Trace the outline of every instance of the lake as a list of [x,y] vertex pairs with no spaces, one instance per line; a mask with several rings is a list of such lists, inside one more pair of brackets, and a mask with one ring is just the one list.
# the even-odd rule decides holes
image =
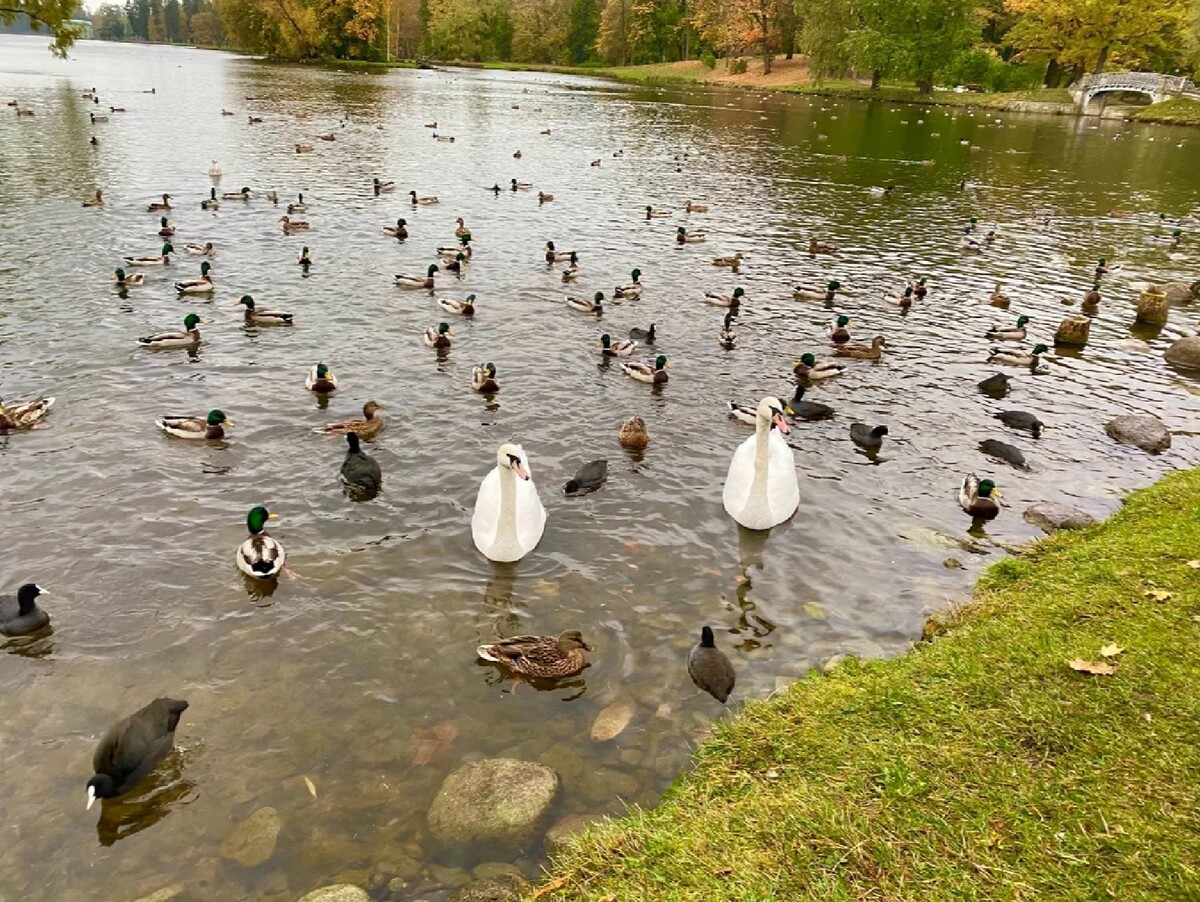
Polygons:
[[[1039,533],[1020,514],[1033,501],[1064,501],[1102,517],[1130,490],[1198,459],[1193,430],[1200,384],[1162,362],[1171,339],[1194,331],[1197,310],[1177,306],[1161,331],[1132,328],[1139,279],[1196,279],[1196,220],[1173,249],[1158,214],[1187,218],[1200,190],[1195,130],[790,96],[618,85],[575,77],[476,70],[366,72],[274,65],[211,51],[81,42],[68,63],[50,58],[43,38],[0,37],[0,96],[36,110],[31,118],[0,111],[0,398],[57,397],[42,429],[0,437],[0,481],[10,526],[0,553],[0,592],[40,582],[53,634],[8,642],[0,656],[1,899],[130,899],[175,885],[185,900],[294,899],[327,882],[358,882],[379,899],[440,899],[495,853],[440,848],[424,816],[443,779],[466,761],[503,755],[552,765],[563,782],[552,820],[654,804],[725,709],[690,683],[684,661],[705,623],[739,672],[731,705],[765,697],[840,654],[876,658],[904,652],[931,610],[965,598],[980,569]],[[792,396],[792,364],[805,350],[827,357],[826,323],[844,312],[857,340],[886,335],[887,353],[809,391],[836,417],[792,428],[802,506],[767,536],[738,530],[719,500],[731,453],[751,432],[726,414],[725,401]],[[517,565],[492,565],[472,547],[469,520],[479,484],[506,440],[522,442],[550,520],[540,546]],[[106,727],[160,695],[188,699],[175,753],[132,795],[83,812],[93,749]],[[982,395],[989,325],[1031,316],[1031,335],[1045,341],[1089,286],[1098,257],[1117,262],[1086,350],[1048,355],[1046,376],[1018,370],[1006,401]],[[475,645],[499,636],[573,629],[595,647],[584,674],[548,691],[514,683],[475,658]],[[384,467],[384,492],[366,503],[347,500],[337,479],[345,445],[311,430],[356,415],[369,398],[385,404],[386,431],[368,449]],[[267,593],[249,591],[232,559],[253,505],[269,506],[295,575]],[[596,351],[597,338],[653,323],[672,366],[666,386],[638,384]],[[145,207],[169,191],[179,256],[124,293],[110,280],[123,255],[156,252],[158,216]],[[424,271],[464,217],[476,250],[461,279],[440,273],[435,293],[397,290],[392,273]],[[267,862],[245,868],[220,853],[233,828],[265,805],[276,809],[281,829]],[[1102,424],[1121,412],[1156,413],[1177,433],[1172,450],[1154,457],[1106,438]],[[973,537],[955,492],[966,472],[994,477],[1010,507]],[[217,408],[237,423],[226,443],[186,443],[160,434],[154,418]],[[456,321],[453,348],[442,356],[422,344],[422,331],[446,319],[433,298],[478,295],[476,318]],[[143,351],[135,337],[179,325],[191,310],[210,320],[197,351]],[[611,290],[642,269],[643,298],[611,304],[600,322],[567,309],[563,296]],[[199,274],[185,243],[213,241],[214,295],[180,301],[171,282]],[[717,345],[722,313],[703,293],[744,287],[735,351]],[[247,328],[235,303],[243,294],[296,315],[294,328]],[[560,491],[582,463],[607,458],[608,484],[583,498]],[[583,276],[568,287],[542,257],[546,240],[579,253]],[[615,702],[633,712],[627,727],[608,742],[590,738],[596,715]],[[617,445],[618,426],[634,413],[646,420],[653,442],[637,456]],[[1037,442],[992,418],[1001,409],[1033,410],[1048,426]],[[854,420],[891,428],[877,458],[857,450],[847,435]],[[341,386],[325,408],[303,386],[316,361],[332,367]],[[989,437],[1021,447],[1032,469],[1020,472],[976,450]],[[973,217],[1000,237],[980,255],[961,254],[957,239]],[[254,199],[203,211],[215,159],[221,192],[251,187]],[[923,275],[931,292],[904,315],[883,297]],[[471,391],[471,366],[495,362],[502,390],[490,400]],[[285,236],[277,220],[302,191],[312,231]],[[498,859],[534,878],[546,859],[539,844]],[[843,283],[834,305],[793,298],[793,285]],[[676,247],[677,226],[708,231],[706,243]],[[740,251],[746,260],[736,276],[709,261]],[[1008,312],[987,304],[996,281],[1013,300]],[[409,220],[405,243],[381,233],[400,216]],[[398,182],[395,194],[373,195],[374,177]],[[841,252],[809,257],[812,235]],[[306,244],[315,262],[306,275],[294,261]],[[517,177],[532,191],[486,191]],[[407,190],[441,201],[414,209]],[[683,213],[688,199],[711,206],[709,214]],[[895,183],[893,197],[877,199],[867,189]],[[93,127],[88,113],[125,107]],[[103,208],[79,206],[100,186]],[[646,204],[671,214],[647,221]]]

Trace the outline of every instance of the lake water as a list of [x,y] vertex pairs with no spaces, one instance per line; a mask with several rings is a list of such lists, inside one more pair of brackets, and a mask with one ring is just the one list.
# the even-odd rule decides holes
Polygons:
[[[186,900],[291,899],[330,881],[370,884],[376,898],[439,899],[491,853],[450,855],[429,837],[424,815],[443,778],[467,759],[505,755],[551,764],[564,781],[555,815],[612,813],[657,800],[723,708],[691,685],[683,662],[703,623],[712,625],[739,672],[733,701],[760,698],[836,655],[889,656],[909,647],[927,612],[965,594],[980,568],[1037,533],[1019,514],[1032,501],[1063,500],[1102,516],[1129,490],[1196,460],[1197,381],[1170,370],[1160,356],[1172,338],[1193,332],[1197,311],[1178,307],[1161,333],[1131,331],[1138,278],[1196,278],[1196,223],[1173,250],[1156,214],[1184,217],[1197,205],[1196,131],[743,93],[691,93],[529,73],[395,70],[382,74],[274,66],[215,52],[81,42],[69,63],[51,59],[41,38],[0,37],[0,96],[36,109],[34,118],[0,110],[0,397],[56,396],[45,428],[0,438],[6,540],[0,548],[0,589],[42,583],[54,633],[0,654],[0,899],[128,899],[178,883]],[[828,355],[823,327],[838,311],[850,315],[856,337],[887,336],[889,353],[809,392],[837,410],[835,420],[797,424],[791,436],[803,497],[798,516],[766,537],[740,533],[719,502],[729,456],[750,430],[727,417],[722,403],[792,393],[791,363],[806,350]],[[523,442],[550,519],[542,545],[517,566],[492,566],[472,548],[468,519],[480,481],[506,439]],[[132,797],[83,813],[93,748],[104,728],[161,694],[189,700],[174,756]],[[1020,372],[1006,402],[983,396],[988,325],[1027,314],[1043,340],[1088,288],[1099,256],[1120,262],[1084,352],[1048,357],[1048,376]],[[474,645],[495,636],[579,629],[595,650],[583,676],[550,692],[514,686],[474,658]],[[393,272],[422,272],[461,215],[471,227],[477,252],[462,280],[440,276],[436,296],[479,295],[478,312],[442,359],[421,343],[422,330],[445,319],[430,294],[393,288]],[[153,253],[161,243],[148,201],[174,194],[175,243],[215,242],[213,299],[179,301],[170,282],[198,274],[198,258],[182,255],[123,296],[109,279],[122,254]],[[337,479],[344,443],[311,434],[315,425],[355,415],[371,397],[386,405],[387,431],[370,447],[385,471],[384,493],[366,504],[346,500]],[[249,593],[232,560],[249,507],[262,502],[282,517],[274,527],[296,575],[264,598]],[[632,381],[596,353],[596,338],[653,322],[673,369],[661,390]],[[608,292],[640,267],[644,298],[612,305],[600,323],[566,309],[559,269],[543,264],[544,241],[579,252],[584,273],[570,293]],[[955,503],[958,482],[967,471],[994,477],[1011,506],[979,536],[986,556],[957,548],[971,524]],[[233,827],[263,805],[276,808],[283,824],[269,862],[245,869],[218,854]],[[1174,449],[1156,458],[1107,439],[1102,423],[1126,411],[1153,411],[1177,431]],[[154,418],[216,407],[237,423],[227,444],[185,443],[157,433]],[[197,353],[140,351],[136,336],[177,325],[190,309],[211,320]],[[722,310],[704,305],[703,292],[745,287],[736,351],[717,346]],[[246,329],[234,302],[243,294],[297,315],[293,329]],[[610,480],[597,494],[564,499],[560,488],[581,463],[606,457]],[[285,236],[265,192],[308,199],[311,233]],[[634,706],[630,725],[609,743],[589,738],[595,716],[614,701]],[[219,191],[251,186],[256,199],[202,212],[214,158],[224,170]],[[307,368],[322,359],[342,382],[326,410],[303,388]],[[847,288],[834,309],[791,297],[793,284],[837,278]],[[847,438],[852,420],[890,425],[881,455],[868,459]],[[882,298],[913,276],[929,276],[930,296],[904,316]],[[644,416],[654,440],[640,457],[619,448],[616,429],[631,414]],[[1001,237],[984,255],[961,255],[956,237],[972,216]],[[1031,409],[1049,425],[1037,442],[991,418],[1001,409]],[[1022,447],[1033,469],[1021,473],[976,451],[986,437]],[[471,364],[495,361],[503,390],[490,402],[470,390]],[[126,111],[93,128],[82,90]],[[676,248],[679,224],[708,230],[707,243]],[[710,266],[710,257],[744,252],[740,276]],[[379,228],[405,216],[412,237],[398,244]],[[997,279],[1014,301],[1008,313],[986,304]],[[537,846],[513,860],[530,877],[545,859]],[[807,255],[812,234],[841,247],[837,257]],[[414,210],[403,196],[410,187],[442,203]],[[533,192],[485,191],[514,177],[534,184]],[[372,178],[396,179],[397,193],[373,197]],[[304,244],[316,261],[306,278],[293,261]],[[109,199],[101,210],[79,207],[98,185]],[[712,205],[706,216],[681,212],[687,199]],[[888,201],[866,189],[896,183]],[[426,121],[457,141],[434,142]],[[647,222],[645,204],[672,212]]]

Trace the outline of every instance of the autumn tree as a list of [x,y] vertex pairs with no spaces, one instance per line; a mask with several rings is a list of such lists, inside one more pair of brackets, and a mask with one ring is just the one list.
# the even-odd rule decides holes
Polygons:
[[512,11],[512,52],[515,58],[523,61],[547,64],[565,62],[570,25],[571,0],[513,0]]
[[93,17],[93,34],[97,39],[115,41],[123,40],[126,35],[125,15],[122,8],[114,4],[104,4],[98,8]]
[[874,87],[886,73],[912,77],[921,93],[930,93],[937,73],[950,65],[964,49],[978,41],[980,33],[973,0],[854,0],[853,9],[855,21],[847,36],[845,44],[852,62],[861,70],[871,72]]
[[53,39],[50,45],[50,50],[54,55],[65,58],[70,47],[79,36],[80,31],[69,23],[78,0],[0,0],[0,22],[11,24],[23,19],[28,22],[33,31],[48,31]]

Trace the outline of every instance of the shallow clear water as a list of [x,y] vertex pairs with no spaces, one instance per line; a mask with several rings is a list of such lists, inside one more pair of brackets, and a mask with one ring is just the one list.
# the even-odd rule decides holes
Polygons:
[[[508,755],[551,763],[564,778],[557,814],[612,813],[657,799],[721,709],[689,683],[683,661],[702,624],[710,623],[739,671],[735,700],[759,698],[836,654],[879,656],[903,651],[929,611],[964,593],[980,567],[1036,533],[1019,515],[1034,500],[1064,500],[1102,515],[1128,490],[1196,460],[1197,382],[1164,366],[1161,350],[1195,324],[1195,309],[1176,308],[1162,333],[1131,332],[1135,279],[1196,277],[1195,233],[1172,251],[1155,214],[1187,215],[1200,185],[1190,130],[738,93],[686,93],[542,75],[476,71],[359,73],[267,65],[220,53],[83,42],[67,64],[50,59],[40,38],[0,38],[0,95],[37,109],[34,118],[0,114],[0,397],[57,396],[45,428],[0,439],[0,481],[9,528],[0,555],[3,590],[33,579],[48,589],[54,634],[0,654],[0,868],[5,899],[131,898],[179,882],[192,899],[289,899],[339,878],[381,888],[382,863],[409,855],[422,865],[398,898],[436,898],[486,855],[449,856],[428,837],[424,814],[443,777],[469,757]],[[838,416],[793,429],[802,496],[800,514],[765,538],[738,531],[719,503],[729,456],[750,430],[726,417],[722,402],[791,394],[791,364],[805,349],[825,354],[824,325],[837,311],[851,315],[857,337],[886,334],[890,353],[810,392]],[[1087,287],[1098,256],[1121,261],[1085,352],[1049,357],[1050,375],[1018,378],[1004,403],[980,395],[989,324],[1027,313],[1044,339]],[[189,699],[176,753],[143,792],[83,814],[93,745],[107,726],[160,694]],[[523,442],[550,518],[542,545],[517,566],[492,566],[472,548],[468,514],[499,443]],[[517,690],[474,659],[474,645],[494,635],[574,629],[596,647],[584,676],[554,691]],[[158,217],[144,206],[166,190],[176,197],[174,243],[215,242],[213,300],[178,301],[170,282],[199,268],[186,254],[122,297],[108,279],[122,254],[154,252]],[[423,271],[437,246],[451,243],[457,215],[472,227],[477,253],[462,281],[440,276],[437,296],[479,295],[479,309],[443,360],[421,343],[421,331],[445,318],[428,293],[393,289],[391,273]],[[385,403],[388,428],[371,449],[385,468],[385,492],[364,505],[344,498],[337,477],[344,445],[310,433],[317,424],[354,415],[370,397]],[[232,563],[248,507],[260,502],[282,516],[274,528],[297,575],[266,598],[252,596]],[[659,390],[629,380],[595,353],[597,335],[656,322],[672,380]],[[613,305],[601,323],[565,309],[559,272],[541,261],[544,241],[579,250],[585,275],[570,292],[608,291],[642,269],[645,297]],[[971,525],[956,505],[955,486],[966,471],[994,476],[1011,505],[982,535],[986,557],[954,546]],[[250,870],[220,858],[218,848],[235,824],[267,804],[284,822],[273,858]],[[1110,442],[1101,426],[1117,412],[1154,411],[1177,432],[1174,449],[1156,458]],[[191,445],[157,434],[154,417],[215,407],[238,423],[228,443]],[[140,352],[135,336],[178,325],[189,309],[212,320],[197,354]],[[716,345],[722,311],[702,303],[703,291],[746,288],[735,352]],[[294,329],[245,329],[233,302],[244,293],[297,315]],[[311,233],[285,237],[263,192],[308,199]],[[559,489],[581,463],[604,456],[609,483],[589,497],[565,499]],[[588,737],[596,713],[617,699],[636,706],[630,727],[608,744]],[[223,167],[222,192],[250,185],[257,199],[202,212],[211,159]],[[1040,442],[1006,430],[991,414],[1009,408],[1034,410],[1050,425]],[[792,298],[791,285],[834,278],[848,288],[835,310]],[[308,367],[328,362],[343,385],[324,411],[303,388]],[[904,317],[881,298],[917,275],[930,276],[930,297]],[[883,452],[872,461],[847,439],[852,420],[890,425]],[[964,257],[956,233],[973,216],[1002,237],[985,255]],[[646,419],[654,441],[638,458],[616,445],[618,425],[635,412]],[[1033,468],[1021,473],[978,454],[985,437],[1022,447]],[[470,366],[494,360],[504,389],[490,403],[470,390]],[[81,90],[128,109],[92,129]],[[533,193],[483,190],[516,176],[556,196],[540,208]],[[677,224],[708,230],[707,244],[676,248]],[[746,253],[740,276],[710,266],[711,255]],[[1008,314],[985,303],[996,279],[1014,299]],[[812,233],[841,247],[838,257],[807,256]],[[405,216],[412,238],[399,245],[379,229]],[[413,210],[403,191],[439,195],[440,205]],[[306,243],[316,262],[306,279],[292,261]],[[374,176],[398,181],[396,195],[372,196]],[[109,198],[102,210],[78,206],[99,185]],[[543,851],[531,847],[516,863],[535,874]],[[892,181],[900,188],[885,202],[865,190]],[[707,216],[680,212],[688,198],[712,205]],[[646,222],[645,204],[672,210],[671,218]],[[1139,212],[1128,220],[1103,216],[1114,206]],[[1035,209],[1051,215],[1050,228],[1028,223]],[[457,141],[432,141],[429,120]]]

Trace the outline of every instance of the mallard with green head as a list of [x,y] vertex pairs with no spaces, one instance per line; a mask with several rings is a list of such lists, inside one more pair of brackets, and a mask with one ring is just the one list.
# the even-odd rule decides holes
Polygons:
[[442,322],[436,327],[430,327],[426,329],[423,335],[424,343],[429,347],[439,349],[447,349],[451,347],[451,343],[450,338],[454,335],[448,323]]
[[192,312],[185,317],[183,330],[171,330],[154,333],[137,339],[137,343],[142,347],[157,349],[190,347],[198,343],[201,339],[198,325],[205,322]]
[[557,679],[573,676],[581,672],[588,665],[583,652],[593,650],[584,640],[579,630],[567,630],[557,637],[549,636],[518,636],[477,647],[477,655],[484,660],[498,664],[515,673],[530,677],[544,679]]
[[144,285],[146,277],[144,273],[139,273],[127,274],[123,268],[119,268],[114,271],[113,279],[119,288],[134,287]]
[[439,267],[435,264],[430,264],[427,270],[427,275],[423,277],[406,274],[396,274],[394,277],[394,282],[397,287],[409,289],[420,289],[431,290],[435,288],[434,277],[435,273],[439,272]]
[[603,300],[604,302],[604,296],[603,292],[596,291],[591,301],[582,298],[568,297],[566,301],[568,307],[578,312],[599,315],[604,314]]
[[403,218],[397,218],[395,226],[386,226],[382,227],[382,231],[386,234],[401,240],[406,239],[409,235],[406,225],[406,220]]
[[451,272],[460,273],[467,260],[466,256],[460,252],[453,259],[444,261],[442,265],[445,270]]
[[805,352],[796,363],[793,370],[796,376],[809,381],[819,381],[836,377],[846,370],[845,365],[831,361],[817,361],[814,354]]
[[382,193],[389,193],[395,190],[395,182],[391,180],[384,181],[374,177],[373,182],[373,192],[377,196]]
[[985,520],[994,519],[1000,511],[1000,507],[995,499],[1002,495],[990,478],[981,480],[974,474],[969,474],[964,478],[959,490],[959,503],[963,510],[975,518]]
[[222,199],[233,200],[239,200],[248,201],[251,196],[250,188],[243,186],[240,191],[232,192],[226,192],[222,194]]
[[583,274],[578,262],[578,256],[576,252],[571,252],[568,265],[562,274],[562,281],[565,283],[573,281]]
[[500,391],[500,386],[496,378],[496,368],[493,363],[489,362],[473,366],[472,377],[472,386],[475,391],[486,394],[492,394]]
[[169,242],[163,244],[161,254],[156,256],[149,255],[141,256],[124,256],[122,259],[127,266],[141,266],[139,267],[162,265],[170,265],[169,255],[175,250]]
[[617,286],[614,291],[614,297],[618,298],[637,299],[641,297],[643,292],[643,286],[640,280],[641,270],[636,268],[631,271],[631,283],[624,286]]
[[928,288],[926,284],[927,280],[925,277],[921,277],[917,282],[912,285],[914,296],[918,299],[922,299],[926,297],[928,293]]
[[669,377],[666,371],[669,367],[666,355],[659,355],[653,365],[639,362],[624,362],[620,364],[622,371],[633,379],[650,384],[664,384],[668,382]]
[[354,432],[362,439],[371,440],[378,436],[384,428],[384,421],[377,413],[385,407],[372,399],[363,405],[363,419],[354,419],[337,422],[318,427],[312,431],[319,434],[330,435],[342,435],[348,432]]
[[721,347],[727,350],[733,350],[736,346],[738,337],[732,326],[733,318],[732,313],[726,313],[723,322],[723,326],[718,335],[718,341]]
[[547,241],[545,245],[545,251],[544,258],[547,264],[551,264],[568,260],[573,256],[574,251],[561,251],[557,250],[554,241]]
[[614,342],[609,334],[605,333],[601,337],[596,346],[601,348],[602,354],[608,357],[626,357],[631,355],[637,348],[637,342],[630,339],[625,339]]
[[252,296],[244,295],[235,306],[241,306],[245,308],[244,318],[248,324],[261,325],[293,325],[294,315],[287,312],[258,308]]
[[701,232],[688,232],[685,227],[681,226],[677,228],[676,239],[677,244],[700,243],[706,241],[706,235]]
[[1024,340],[1027,334],[1026,324],[1031,320],[1029,316],[1023,315],[1018,318],[1015,327],[1006,327],[995,324],[985,333],[985,337],[992,340],[1004,340],[1019,341]]
[[656,210],[650,205],[645,205],[645,218],[648,219],[669,217],[672,214],[668,211],[662,210]]
[[911,308],[914,300],[914,288],[910,285],[905,288],[903,293],[898,295],[893,293],[885,294],[885,300],[889,303],[905,311]]
[[211,267],[208,261],[203,261],[200,266],[201,274],[198,279],[186,280],[175,282],[174,287],[179,294],[207,294],[213,292],[214,288],[213,282],[209,272]]
[[165,216],[160,218],[160,228],[157,234],[161,237],[169,237],[175,234],[176,230],[173,224]]
[[409,192],[411,203],[415,206],[424,206],[437,204],[439,201],[436,196],[418,196],[415,190]]
[[220,440],[225,438],[225,429],[234,425],[220,409],[212,409],[206,417],[186,416],[164,416],[155,421],[156,426],[166,434],[179,438],[191,440]]
[[745,294],[741,287],[735,287],[731,295],[726,295],[716,292],[706,292],[704,296],[706,300],[710,305],[729,308],[734,308],[738,307]]
[[476,294],[470,294],[464,300],[448,299],[442,298],[438,300],[439,306],[448,313],[469,317],[475,316],[475,308]]
[[338,388],[336,378],[330,369],[323,363],[317,363],[309,372],[305,383],[308,390],[318,394],[328,394],[333,392]]
[[286,555],[282,545],[265,532],[267,521],[279,518],[262,506],[256,506],[249,511],[247,519],[248,538],[237,548],[236,561],[238,569],[247,576],[259,580],[267,580],[275,578],[284,567]]
[[989,364],[996,364],[1037,368],[1040,362],[1040,355],[1047,353],[1049,349],[1047,345],[1039,343],[1035,345],[1031,352],[1022,351],[1017,349],[993,348],[987,360]]
[[834,323],[827,326],[827,333],[831,342],[835,344],[844,344],[850,341],[852,336],[848,328],[850,324],[849,316],[839,315]]
[[833,301],[836,293],[841,286],[837,280],[831,280],[822,288],[802,284],[795,287],[792,295],[797,299]]
[[0,400],[0,432],[34,428],[44,419],[55,402],[55,397],[44,398],[40,397],[28,402],[18,402],[7,404]]

